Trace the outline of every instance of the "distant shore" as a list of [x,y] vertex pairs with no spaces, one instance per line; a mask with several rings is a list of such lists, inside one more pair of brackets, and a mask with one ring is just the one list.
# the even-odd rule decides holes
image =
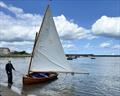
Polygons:
[[27,54],[23,55],[17,54],[13,55],[14,54],[10,55],[0,55],[0,57],[31,57],[31,55],[25,55]]
[[120,57],[120,55],[95,55],[95,57]]
[[[120,57],[120,55],[95,55],[81,54],[66,54],[66,57],[69,57],[74,58],[72,57],[77,56],[77,58],[84,57]],[[31,57],[31,54],[21,54],[23,55],[19,54],[11,54],[7,55],[0,55],[0,57]]]

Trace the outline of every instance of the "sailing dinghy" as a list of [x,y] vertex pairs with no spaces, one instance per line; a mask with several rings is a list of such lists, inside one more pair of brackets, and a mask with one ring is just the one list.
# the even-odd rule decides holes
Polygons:
[[72,72],[70,67],[65,56],[62,45],[61,44],[60,39],[57,32],[55,25],[50,9],[49,5],[48,5],[45,13],[44,16],[40,29],[38,35],[36,35],[36,37],[32,54],[29,66],[28,73],[27,75],[23,77],[23,84],[32,84],[44,82],[50,81],[56,79],[57,79],[58,74],[56,73],[63,73]]

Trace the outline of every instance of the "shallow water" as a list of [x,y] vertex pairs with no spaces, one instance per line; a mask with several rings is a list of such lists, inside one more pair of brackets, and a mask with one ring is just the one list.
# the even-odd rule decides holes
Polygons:
[[0,58],[0,83],[7,83],[7,77],[4,69],[6,64],[8,60],[11,60],[17,72],[13,71],[14,78],[13,81],[14,82],[13,86],[17,87],[21,92],[21,93],[26,95],[41,96],[119,96],[120,92],[120,57],[96,57],[96,59],[86,58],[81,58],[73,60],[69,60],[73,69],[75,70],[82,71],[86,71],[90,73],[89,75],[80,74],[76,74],[73,76],[70,74],[59,74],[59,79],[56,80],[52,82],[47,82],[49,83],[35,85],[25,86],[22,85],[22,78],[23,74],[26,74],[27,72],[29,61],[30,58],[28,57],[24,57],[26,58]]

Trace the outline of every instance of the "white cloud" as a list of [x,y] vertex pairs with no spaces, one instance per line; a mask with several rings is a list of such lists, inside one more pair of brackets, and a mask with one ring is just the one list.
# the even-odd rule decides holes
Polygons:
[[[25,13],[23,9],[10,5],[5,4],[5,3],[0,1],[0,7],[5,9],[15,15],[13,16],[9,14],[6,14],[5,12],[1,10],[0,13],[0,46],[6,47],[10,47],[13,51],[13,49],[20,50],[25,48],[24,46],[28,46],[29,47],[25,47],[30,49],[26,49],[30,51],[31,45],[32,44],[25,44],[25,42],[32,42],[34,40],[35,34],[35,33],[39,31],[40,24],[42,20],[43,17],[41,15],[37,14],[29,13]],[[54,17],[54,20],[59,34],[62,39],[62,40],[66,41],[76,39],[88,39],[90,40],[96,38],[96,36],[93,36],[90,32],[90,31],[82,27],[81,27],[73,22],[73,20],[67,20],[65,16],[63,15],[58,16]],[[63,43],[64,48],[75,48],[75,45],[71,43]]]
[[111,44],[107,42],[104,42],[100,44],[100,47],[103,48],[109,48]]
[[0,1],[0,7],[7,8],[7,6],[4,2]]
[[[35,35],[36,32],[38,32],[43,16],[39,15],[41,14],[25,13],[23,9],[10,5],[6,5],[4,2],[0,2],[0,7],[1,7],[11,12],[16,16],[11,16],[10,14],[6,14],[5,12],[1,10],[0,13],[0,46],[6,47],[8,46],[13,49],[20,50],[25,49],[30,52],[30,51],[32,48],[33,42]],[[57,29],[58,32],[63,41],[68,41],[70,42],[62,42],[64,48],[67,49],[67,48],[72,49],[77,49],[77,46],[71,42],[70,41],[71,40],[85,39],[90,40],[97,38],[97,37],[90,33],[90,30],[89,30],[74,23],[74,20],[69,20],[63,15],[58,16],[54,17],[54,19]],[[92,29],[91,29],[94,34],[108,36],[118,38],[120,38],[120,17],[111,17],[103,16],[95,22],[92,26]],[[99,47],[103,48],[120,49],[120,45],[111,45],[111,42],[104,42],[100,44]],[[90,43],[89,43],[82,47],[87,48],[93,48]]]
[[4,2],[0,1],[0,7],[7,9],[12,12],[16,14],[22,14],[23,12],[24,11],[20,8],[15,7],[11,5],[6,5]]
[[115,45],[111,48],[115,49],[119,49],[120,52],[120,45]]
[[2,45],[0,46],[8,45],[12,46],[17,45],[19,46],[24,45],[33,45],[33,42],[29,41],[18,42],[14,41],[16,42],[4,42],[4,41],[0,43]]
[[110,44],[113,42],[109,41],[108,42],[104,42],[99,45],[99,47],[104,48],[117,49],[120,53],[120,44]]
[[33,45],[33,42],[29,41],[18,42],[14,41],[16,42],[6,42],[2,41],[1,43],[0,41],[0,46],[3,47],[8,47],[8,45],[11,51],[16,51],[14,50],[19,51],[23,51],[24,50],[30,53],[31,53]]
[[[1,36],[0,41],[25,41],[34,40],[35,32],[39,31],[40,23],[42,20],[42,16],[38,14],[25,13],[23,10],[23,9],[15,7],[11,5],[7,5],[3,2],[0,2],[0,7],[4,8],[8,10],[14,14],[15,14],[15,17],[10,15],[5,14],[3,11],[0,11],[0,29],[0,34]],[[91,35],[89,31],[90,30],[88,30],[84,28],[79,26],[71,21],[67,20],[65,16],[63,15],[55,17],[54,16],[55,23],[59,34],[61,38],[65,40],[78,39],[91,39],[89,40],[96,38],[96,37]]]
[[120,38],[120,17],[111,17],[103,16],[95,22],[92,26],[92,31],[94,34],[108,36],[116,38]]
[[61,40],[63,47],[63,48],[68,49],[66,48],[72,49],[77,48],[75,44],[73,44],[73,42],[69,40],[65,41],[66,40]]
[[92,47],[90,43],[88,43],[83,47],[86,48],[92,48],[93,46]]
[[61,38],[68,40],[75,39],[93,39],[97,37],[91,35],[89,30],[85,29],[86,28],[81,27],[76,24],[72,22],[74,20],[70,20],[70,21],[66,19],[67,18],[63,15],[55,17],[54,16],[55,23],[59,34]]
[[[35,24],[33,24],[29,23],[31,22],[33,23],[34,21],[34,19],[33,18],[29,18],[28,22],[26,19],[26,21],[23,19],[18,19],[17,17],[17,19],[5,14],[2,12],[0,12],[0,19],[1,17],[0,22],[1,22],[0,25],[0,30],[1,28],[0,33],[1,37],[0,40],[10,41],[13,40],[13,41],[18,40],[22,40],[20,41],[25,40],[33,40],[34,38],[35,32],[37,31],[37,27],[35,27]],[[39,21],[41,18],[38,18]]]
[[39,27],[38,25],[39,25],[42,19],[42,17],[41,16],[36,14],[24,13],[22,9],[20,8],[19,8],[12,6],[8,6],[2,2],[0,2],[0,7],[4,8],[8,10],[14,14],[15,14],[15,17],[14,17],[10,15],[5,14],[4,12],[0,11],[0,30],[1,28],[0,33],[0,41],[21,41],[30,40],[34,40],[35,32],[37,32]]
[[71,44],[63,44],[63,48],[76,48],[75,45]]

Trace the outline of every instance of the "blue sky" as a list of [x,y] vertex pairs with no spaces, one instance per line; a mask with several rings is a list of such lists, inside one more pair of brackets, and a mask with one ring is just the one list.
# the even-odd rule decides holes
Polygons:
[[[86,54],[90,53],[97,54],[119,54],[120,56],[120,11],[119,13],[120,7],[120,0],[53,0],[50,3],[55,23],[62,42],[64,49],[65,53],[75,53]],[[0,21],[2,25],[0,33],[0,46],[3,47],[10,47],[12,51],[13,50],[25,50],[29,52],[31,52],[32,47],[35,33],[39,29],[45,9],[48,3],[48,0],[1,0],[0,3],[0,15],[2,19]],[[9,26],[7,30],[7,27],[4,26]]]

